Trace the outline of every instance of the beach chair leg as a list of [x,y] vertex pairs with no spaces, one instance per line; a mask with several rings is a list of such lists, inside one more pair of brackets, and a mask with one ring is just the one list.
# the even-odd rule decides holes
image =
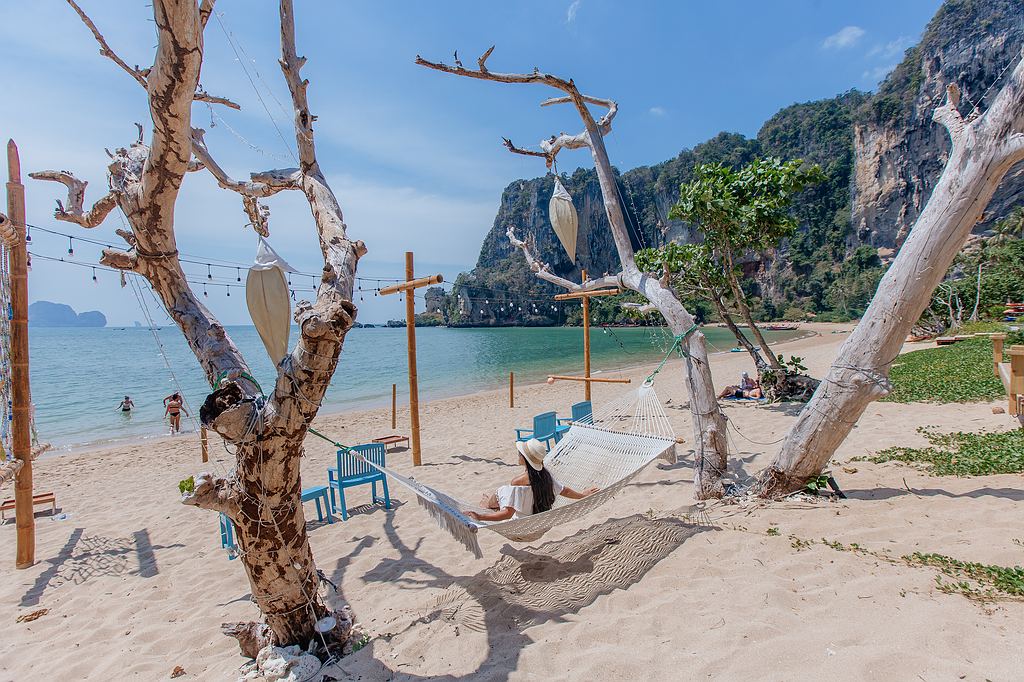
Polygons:
[[386,477],[382,481],[383,492],[384,496],[384,503],[385,509],[391,510],[389,491],[387,482]]
[[371,504],[378,502],[377,491],[377,482],[372,480],[371,485]]
[[347,521],[348,517],[347,510],[347,504],[345,499],[344,488],[339,487],[338,493],[340,500],[342,520]]
[[333,511],[329,504],[329,499],[325,491],[323,502],[327,512],[327,523],[329,524],[333,523]]
[[322,523],[324,519],[323,513],[321,507],[321,499],[318,497],[314,499],[318,518],[318,521]]

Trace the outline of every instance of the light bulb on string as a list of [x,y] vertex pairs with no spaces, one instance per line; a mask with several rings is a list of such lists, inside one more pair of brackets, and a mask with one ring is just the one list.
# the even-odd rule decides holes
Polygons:
[[237,282],[241,282],[240,272],[240,268],[237,268],[236,266],[236,280]]
[[208,293],[206,284],[204,282],[204,286],[203,293],[204,297],[208,297]]
[[228,297],[230,297],[230,285],[225,285],[227,298]]
[[27,226],[26,231],[26,243],[30,243],[32,242],[31,233],[31,226]]
[[92,270],[92,278],[94,282],[97,282],[98,280],[95,267],[93,267]]
[[208,264],[208,280],[212,280],[212,272],[210,264]]
[[291,299],[294,301],[296,299],[294,290],[291,290]]
[[74,256],[73,241],[72,239],[69,235],[69,242],[68,253],[70,256]]

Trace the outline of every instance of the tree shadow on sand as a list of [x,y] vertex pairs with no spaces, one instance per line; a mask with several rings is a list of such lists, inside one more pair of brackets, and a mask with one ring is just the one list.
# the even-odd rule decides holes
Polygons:
[[357,666],[361,671],[372,670],[384,680],[463,680],[506,679],[509,672],[515,669],[522,649],[533,641],[526,630],[541,623],[562,622],[604,595],[628,588],[639,581],[657,564],[696,534],[707,529],[675,516],[657,518],[635,515],[599,523],[568,538],[533,547],[517,548],[507,544],[502,547],[501,556],[493,565],[472,576],[456,576],[417,557],[422,538],[411,548],[399,538],[389,517],[384,533],[400,555],[397,559],[385,559],[363,576],[366,582],[398,584],[407,589],[443,589],[405,620],[407,624],[386,639],[392,642],[418,625],[426,627],[433,623],[448,624],[457,636],[460,628],[487,633],[486,658],[472,673],[422,676],[388,667],[390,662],[374,658],[373,643],[362,653],[342,661],[337,668],[350,676]]

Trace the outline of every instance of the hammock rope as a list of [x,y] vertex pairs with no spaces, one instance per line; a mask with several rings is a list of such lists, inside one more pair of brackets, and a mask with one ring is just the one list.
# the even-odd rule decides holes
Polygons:
[[699,327],[695,322],[687,331],[674,337],[673,343],[655,370],[651,374],[647,376],[644,383],[652,383],[654,378],[663,368],[674,352],[678,352],[680,357],[689,357],[688,353],[682,349],[682,342],[694,331]]
[[[482,556],[477,533],[482,529],[497,533],[517,543],[536,540],[554,527],[579,518],[605,503],[629,483],[646,467],[657,460],[675,461],[675,433],[651,382],[647,382],[594,414],[592,423],[574,423],[545,458],[545,468],[561,483],[578,491],[596,487],[599,491],[579,501],[558,497],[551,509],[542,513],[491,523],[477,521],[467,516],[466,511],[484,512],[488,511],[404,476],[387,467],[378,465],[346,446],[311,428],[309,432],[379,470],[416,495],[417,501],[443,529],[478,558]],[[685,334],[677,338],[677,344],[684,338]]]

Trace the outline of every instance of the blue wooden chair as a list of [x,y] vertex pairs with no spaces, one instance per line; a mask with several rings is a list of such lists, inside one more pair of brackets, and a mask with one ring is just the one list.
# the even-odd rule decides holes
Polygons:
[[[302,490],[301,496],[301,502],[315,501],[317,515],[320,522],[324,522],[324,511],[327,511],[326,520],[328,524],[333,523],[332,516],[332,510],[328,493],[328,486],[316,486]],[[323,504],[323,509],[321,506],[321,501]]]
[[552,411],[539,414],[533,417],[533,430],[516,428],[516,441],[526,441],[534,438],[545,443],[550,451],[551,441],[556,442],[561,437],[557,430],[557,420],[556,413]]
[[584,401],[573,404],[571,408],[571,418],[558,418],[557,432],[560,438],[562,434],[568,430],[572,423],[578,423],[589,424],[593,423],[593,416],[592,405],[590,401]]
[[230,519],[224,514],[220,512],[219,517],[220,527],[221,545],[228,553],[229,560],[234,560],[237,556],[237,547],[235,543],[234,536],[233,525]]
[[[340,508],[343,520],[348,518],[344,489],[367,484],[371,485],[371,498],[373,503],[383,502],[385,509],[390,509],[390,500],[387,480],[384,474],[359,458],[340,449],[337,454],[337,467],[328,469],[331,508],[332,514],[338,508],[334,498],[336,490],[340,499]],[[359,453],[368,460],[380,466],[385,466],[385,445],[378,443],[356,445],[351,449]],[[377,482],[382,483],[383,499],[377,496]]]

